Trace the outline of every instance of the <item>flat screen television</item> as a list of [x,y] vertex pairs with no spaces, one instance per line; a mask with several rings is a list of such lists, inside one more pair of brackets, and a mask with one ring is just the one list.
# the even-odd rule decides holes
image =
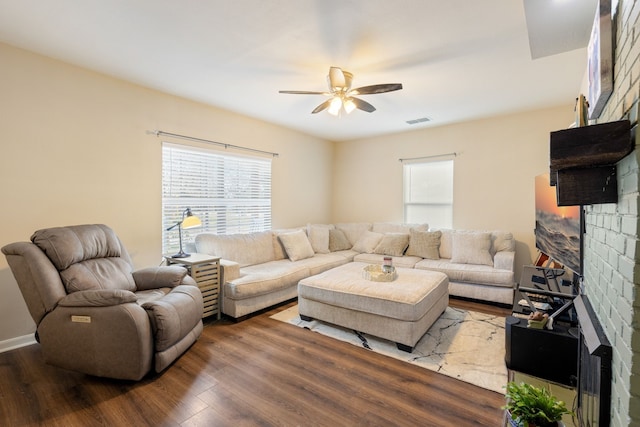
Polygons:
[[536,176],[535,181],[535,205],[536,213],[535,240],[537,249],[554,261],[580,276],[582,275],[582,242],[583,218],[581,206],[557,206],[556,188],[551,186],[549,173]]

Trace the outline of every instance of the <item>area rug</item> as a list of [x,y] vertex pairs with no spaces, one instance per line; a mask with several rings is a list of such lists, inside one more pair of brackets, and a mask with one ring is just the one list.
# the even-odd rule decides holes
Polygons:
[[416,345],[412,353],[403,352],[397,349],[395,343],[363,333],[315,320],[308,322],[300,319],[297,305],[271,316],[273,319],[288,323],[386,355],[463,381],[487,389],[504,394],[507,381],[507,371],[504,360],[505,350],[504,317],[496,316],[448,307]]

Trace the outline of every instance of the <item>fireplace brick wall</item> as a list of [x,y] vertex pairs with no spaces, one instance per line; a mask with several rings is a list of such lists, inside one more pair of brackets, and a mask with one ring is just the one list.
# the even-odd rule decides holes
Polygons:
[[[618,203],[586,206],[586,233],[584,241],[584,289],[613,347],[612,375],[611,426],[623,426],[640,425],[640,241],[638,237],[640,228],[640,196],[640,157],[637,149],[617,164]],[[638,100],[640,92],[640,0],[619,0],[614,16],[614,91],[597,123],[601,123],[628,118],[633,125],[637,124]]]

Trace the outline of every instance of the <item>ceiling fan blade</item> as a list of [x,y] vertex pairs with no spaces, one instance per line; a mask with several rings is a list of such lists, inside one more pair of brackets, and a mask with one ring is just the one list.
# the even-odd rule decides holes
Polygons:
[[350,98],[354,103],[358,109],[371,113],[377,109],[374,106],[367,102],[358,98],[354,97]]
[[330,67],[328,78],[329,80],[329,87],[332,92],[338,89],[346,87],[346,81],[345,76],[341,68],[337,67]]
[[358,88],[352,90],[349,94],[358,95],[376,94],[389,92],[399,90],[403,88],[402,84],[398,83],[393,83],[391,84],[381,84],[366,86]]
[[324,102],[315,108],[312,112],[312,114],[315,114],[322,111],[326,109],[330,106],[332,99],[328,99],[328,100]]
[[296,94],[315,95],[330,95],[332,94],[326,92],[308,91],[304,91],[284,90],[280,90],[279,93],[288,94]]

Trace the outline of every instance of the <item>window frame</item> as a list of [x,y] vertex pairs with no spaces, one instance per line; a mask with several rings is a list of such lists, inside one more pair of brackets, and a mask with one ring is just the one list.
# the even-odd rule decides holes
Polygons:
[[272,195],[271,189],[272,173],[272,162],[270,158],[232,153],[217,149],[162,141],[162,177],[161,193],[162,247],[163,253],[173,253],[179,249],[179,235],[175,228],[169,231],[166,229],[182,220],[182,214],[186,208],[191,208],[193,214],[200,218],[202,226],[197,228],[182,230],[183,249],[200,233],[229,234],[246,233],[271,229]]
[[[430,158],[415,159],[408,161],[403,159],[403,218],[406,223],[427,223],[431,229],[453,229],[454,200],[454,179],[455,165],[454,163],[455,155],[447,155]],[[412,180],[415,180],[414,175],[418,173],[417,168],[429,166],[429,165],[439,167],[448,166],[449,170],[445,172],[450,175],[450,181],[446,183],[449,188],[445,196],[436,201],[412,200],[412,194],[420,192],[418,190],[411,191]],[[436,220],[434,216],[430,218],[420,217],[416,217],[410,212],[412,207],[434,208],[444,212],[446,219]],[[422,193],[430,193],[432,189],[426,189],[422,188]],[[446,209],[450,210],[447,215]]]

